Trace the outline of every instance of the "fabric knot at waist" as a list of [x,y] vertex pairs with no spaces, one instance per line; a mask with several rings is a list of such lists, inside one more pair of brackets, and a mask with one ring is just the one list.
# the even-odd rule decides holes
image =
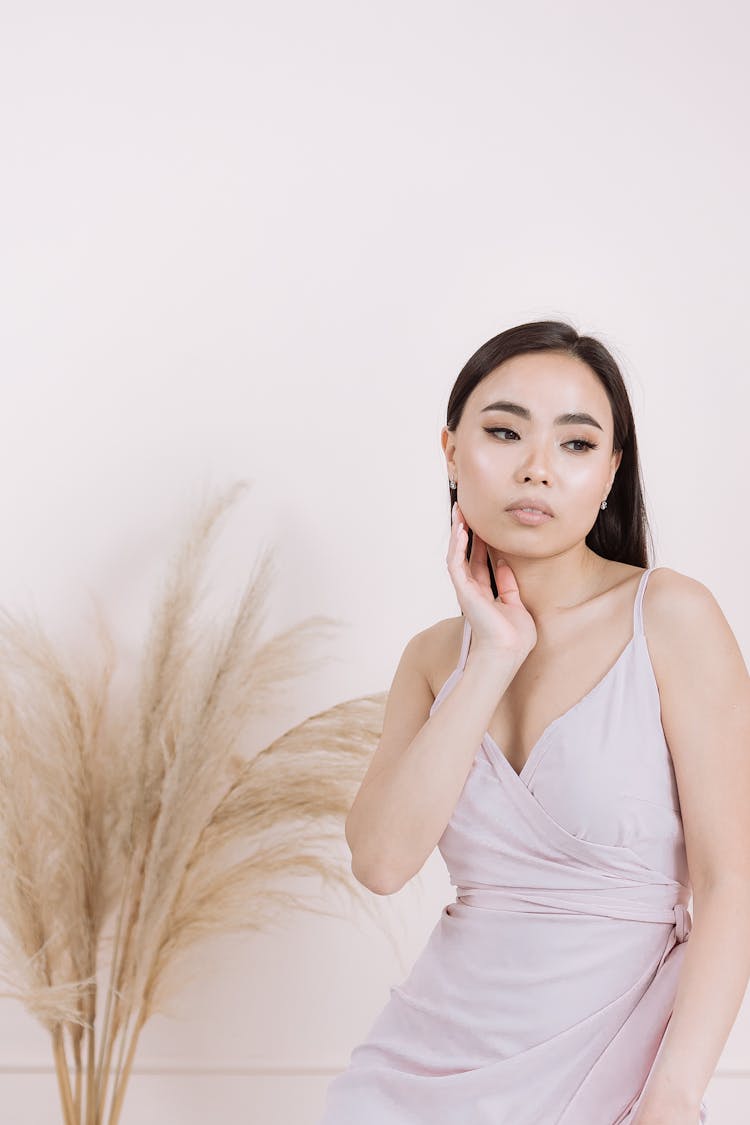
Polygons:
[[656,884],[618,886],[609,891],[598,888],[586,891],[579,889],[525,888],[507,887],[483,884],[463,884],[456,887],[456,901],[469,906],[512,913],[598,916],[624,920],[674,924],[676,942],[681,943],[687,939],[692,928],[692,918],[688,909],[689,889],[678,883],[673,886]]
[[692,928],[692,917],[686,905],[681,902],[677,902],[674,906],[676,933],[676,938],[678,942],[683,942],[687,939]]

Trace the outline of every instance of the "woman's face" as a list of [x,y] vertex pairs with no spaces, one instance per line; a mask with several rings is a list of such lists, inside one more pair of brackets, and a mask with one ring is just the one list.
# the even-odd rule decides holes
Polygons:
[[[490,546],[511,558],[515,556],[545,557],[567,549],[584,539],[597,519],[601,504],[610,490],[622,453],[612,453],[613,423],[608,396],[594,372],[582,360],[560,353],[538,352],[513,356],[485,377],[467,399],[459,426],[453,433],[443,426],[441,437],[449,472],[457,480],[457,500],[469,526]],[[527,498],[544,502],[553,511],[553,517],[534,526],[521,524],[507,507]],[[587,415],[576,421],[560,420],[566,414]]]

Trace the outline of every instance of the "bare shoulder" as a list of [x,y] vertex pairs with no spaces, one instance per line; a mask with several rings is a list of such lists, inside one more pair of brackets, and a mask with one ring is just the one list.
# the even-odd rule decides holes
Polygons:
[[449,650],[451,634],[456,628],[455,619],[446,619],[416,633],[405,644],[390,686],[387,692],[381,735],[360,786],[365,789],[373,776],[379,772],[383,765],[398,758],[427,721],[435,695],[433,687],[436,660]]
[[686,647],[700,647],[708,661],[730,657],[737,667],[742,660],[736,638],[718,602],[710,589],[699,580],[668,567],[658,567],[653,570],[646,587],[643,600],[644,629],[652,662],[660,690],[678,679],[680,667],[684,665]]
[[664,626],[669,627],[676,624],[679,618],[684,618],[685,613],[691,616],[723,618],[723,614],[713,594],[704,583],[669,567],[655,567],[646,586],[643,600],[644,624],[652,624],[654,629],[662,631]]
[[435,698],[439,689],[459,662],[465,618],[461,615],[442,619],[418,633],[412,640],[416,658]]

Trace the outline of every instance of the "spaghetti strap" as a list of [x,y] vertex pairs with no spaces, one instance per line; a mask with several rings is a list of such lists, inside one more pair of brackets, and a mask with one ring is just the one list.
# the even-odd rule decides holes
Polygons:
[[639,582],[634,603],[633,614],[633,635],[645,636],[642,605],[645,589],[650,575],[654,567],[648,567],[645,570]]

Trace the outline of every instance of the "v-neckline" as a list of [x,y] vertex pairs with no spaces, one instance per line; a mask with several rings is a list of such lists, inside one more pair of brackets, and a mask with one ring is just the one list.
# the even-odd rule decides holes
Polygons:
[[500,760],[502,768],[506,768],[518,781],[525,782],[541,747],[545,742],[548,735],[582,705],[609,680],[618,668],[637,640],[635,631],[630,639],[605,674],[578,700],[565,711],[550,721],[532,747],[520,771],[516,770],[506,755],[488,730],[483,733],[482,740],[483,745],[489,743],[489,748],[492,753],[492,757]]
[[[489,731],[485,730],[480,743],[490,755],[492,761],[499,760],[500,770],[506,770],[518,781],[525,785],[529,775],[549,735],[606,684],[619,668],[639,638],[643,636],[641,600],[645,583],[649,574],[653,567],[646,567],[637,583],[632,612],[632,635],[613,663],[588,692],[563,712],[548,723],[532,747],[520,771],[516,770]],[[471,639],[471,627],[467,619],[464,628],[468,634],[465,638],[459,663],[434,701],[433,706],[452,678],[463,671]]]

